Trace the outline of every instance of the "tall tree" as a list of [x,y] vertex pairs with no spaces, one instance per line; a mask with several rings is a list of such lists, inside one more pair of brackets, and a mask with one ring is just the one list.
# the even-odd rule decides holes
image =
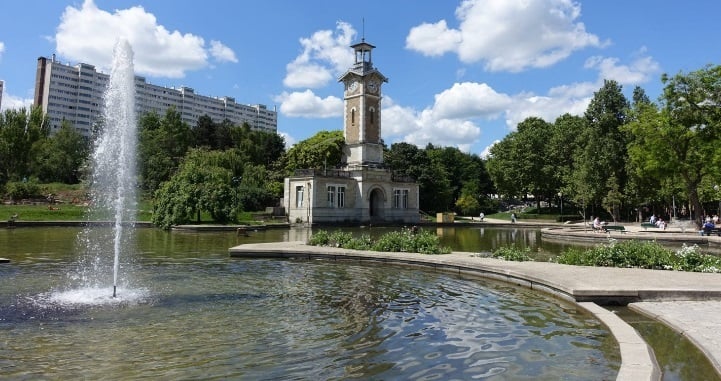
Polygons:
[[54,134],[35,143],[31,160],[31,172],[42,182],[62,182],[68,184],[77,184],[80,180],[82,166],[87,160],[90,149],[88,140],[84,137],[68,122],[63,122],[60,129]]
[[169,180],[163,183],[159,189],[155,192],[152,221],[157,226],[168,229],[174,225],[187,223],[193,220],[200,222],[203,211],[209,213],[215,222],[222,223],[236,220],[238,210],[234,204],[235,192],[232,186],[232,174],[230,170],[217,164],[225,162],[222,151],[212,151],[193,149],[186,156],[176,174]]
[[[605,80],[602,88],[595,93],[585,113],[588,126],[586,140],[586,146],[581,155],[576,170],[576,188],[581,189],[584,185],[589,191],[589,196],[594,205],[600,206],[602,200],[610,190],[608,186],[610,177],[616,178],[619,189],[624,189],[627,181],[626,166],[627,157],[626,148],[627,139],[620,129],[628,120],[629,103],[622,92],[622,87],[614,80]],[[616,220],[620,216],[614,216]]]
[[642,108],[638,116],[626,129],[633,137],[629,145],[629,153],[637,170],[661,178],[672,178],[683,184],[688,199],[692,207],[696,222],[700,227],[703,210],[700,196],[702,183],[711,187],[720,176],[721,156],[717,154],[721,138],[721,66],[709,66],[686,74],[680,73],[672,77],[663,74],[662,81],[665,85],[661,99],[662,110],[652,107]]
[[397,175],[409,177],[418,183],[419,189],[419,207],[423,212],[431,213],[449,211],[454,208],[453,192],[448,174],[440,161],[433,161],[427,152],[436,149],[430,144],[424,151],[414,145],[406,143],[394,143],[384,155],[384,163]]
[[47,120],[40,107],[32,106],[29,111],[25,108],[19,109],[9,109],[0,115],[0,185],[10,180],[20,180],[30,175],[30,169],[31,148],[36,142],[48,137],[49,133]]
[[155,112],[142,115],[139,122],[139,151],[140,161],[139,170],[141,177],[141,185],[143,189],[154,192],[162,182],[169,180],[190,147],[193,141],[191,128],[182,121],[181,115],[173,107],[161,118]]
[[297,169],[322,169],[333,168],[337,166],[341,163],[342,151],[345,142],[342,131],[338,130],[332,131],[320,131],[313,136],[296,144],[287,151],[285,158],[286,171],[292,172]]

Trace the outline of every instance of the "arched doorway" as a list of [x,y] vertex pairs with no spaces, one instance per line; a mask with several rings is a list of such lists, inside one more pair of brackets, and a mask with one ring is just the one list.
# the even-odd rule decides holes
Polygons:
[[384,196],[382,190],[378,188],[376,188],[371,191],[369,199],[369,212],[371,221],[380,221],[384,218],[383,214],[384,206]]

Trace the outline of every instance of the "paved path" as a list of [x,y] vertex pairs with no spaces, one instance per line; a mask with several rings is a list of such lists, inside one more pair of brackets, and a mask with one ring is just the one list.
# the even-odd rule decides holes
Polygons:
[[656,270],[610,268],[575,266],[541,262],[512,262],[477,256],[473,253],[456,252],[443,255],[426,255],[411,253],[388,253],[309,246],[301,242],[279,242],[241,245],[229,249],[230,255],[236,257],[246,257],[323,258],[335,260],[364,260],[425,266],[460,273],[470,273],[540,290],[576,302],[596,315],[611,329],[620,345],[623,364],[617,380],[657,380],[660,374],[653,354],[632,328],[610,314],[593,310],[593,305],[613,303],[630,303],[630,308],[656,318],[689,337],[710,359],[717,372],[721,376],[721,274],[696,273]]

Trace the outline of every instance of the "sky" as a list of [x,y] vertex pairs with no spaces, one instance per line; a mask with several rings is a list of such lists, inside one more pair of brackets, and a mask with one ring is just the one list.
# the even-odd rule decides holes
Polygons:
[[37,58],[53,55],[64,64],[88,63],[108,74],[114,47],[119,38],[127,39],[133,48],[135,71],[150,83],[170,87],[190,86],[199,94],[215,97],[229,96],[244,104],[263,104],[278,111],[278,130],[289,146],[324,130],[342,130],[343,86],[337,80],[355,60],[351,45],[363,40],[374,45],[373,65],[390,80],[382,87],[382,136],[387,145],[403,141],[420,146],[450,146],[485,157],[490,147],[505,136],[527,117],[540,117],[549,122],[566,113],[581,115],[606,78],[619,82],[629,100],[635,86],[641,86],[652,100],[657,100],[662,90],[661,75],[684,73],[721,63],[721,2],[713,0],[662,1],[652,0],[619,1],[525,0],[366,0],[357,2],[330,0],[212,0],[204,1],[74,0],[9,0],[0,5],[4,17],[0,24],[0,80],[6,81],[1,109],[28,107],[32,104]]

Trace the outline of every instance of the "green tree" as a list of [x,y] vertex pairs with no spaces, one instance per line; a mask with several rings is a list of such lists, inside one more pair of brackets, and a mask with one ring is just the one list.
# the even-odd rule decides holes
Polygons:
[[636,117],[625,129],[632,138],[629,144],[628,152],[637,172],[646,177],[655,175],[657,179],[668,178],[683,184],[687,198],[691,204],[696,222],[700,227],[703,210],[700,194],[702,183],[709,186],[718,180],[721,163],[721,157],[717,154],[721,136],[721,66],[707,66],[701,69],[686,74],[680,73],[672,77],[663,74],[662,81],[665,85],[661,99],[663,105],[660,110],[652,106],[641,108]]
[[149,113],[142,115],[139,121],[139,163],[140,183],[142,188],[152,193],[156,190],[162,182],[169,180],[178,167],[193,141],[191,128],[182,121],[181,115],[174,108],[170,108],[162,118],[155,113]]
[[201,223],[201,214],[207,211],[215,222],[224,223],[237,220],[237,209],[234,203],[235,191],[232,186],[232,171],[217,164],[224,161],[223,152],[192,149],[183,161],[177,172],[170,180],[163,183],[159,189],[155,191],[152,222],[157,226],[167,230],[174,225],[191,222],[194,218],[197,223]]
[[587,126],[584,118],[568,114],[564,114],[556,119],[553,124],[551,137],[546,149],[547,157],[553,168],[553,181],[558,187],[557,192],[561,192],[564,198],[572,200],[578,204],[582,204],[582,198],[580,192],[574,187],[573,176],[576,163],[585,144],[582,138],[586,134],[585,130]]
[[560,185],[557,180],[555,163],[550,161],[549,144],[553,134],[552,125],[537,117],[531,117],[518,124],[517,131],[506,136],[503,140],[492,147],[488,163],[489,172],[494,180],[499,191],[510,197],[521,196],[532,193],[540,208],[540,201],[547,199],[555,194]]
[[448,211],[454,209],[453,189],[446,170],[439,160],[433,161],[427,151],[435,149],[431,144],[423,151],[414,145],[406,143],[394,143],[384,155],[384,162],[396,175],[409,177],[418,183],[420,201],[419,208],[423,211],[431,213]]
[[9,109],[0,115],[0,185],[10,180],[21,180],[30,176],[30,159],[32,155],[31,149],[36,142],[48,137],[49,133],[47,119],[40,107],[32,106],[29,111],[25,108],[19,109]]
[[[473,190],[474,193],[466,193],[472,195],[479,203],[493,190],[493,186],[483,160],[478,156],[463,152],[457,148],[453,147],[436,147],[430,146],[426,148],[426,152],[432,161],[443,167],[448,176],[448,179],[451,185],[451,200],[458,200],[465,191]],[[449,205],[447,209],[451,209],[453,205]]]
[[601,206],[601,202],[610,190],[607,186],[609,178],[615,177],[620,189],[624,189],[627,182],[626,166],[627,158],[626,143],[628,138],[622,133],[620,128],[628,121],[629,103],[622,92],[622,87],[616,82],[612,80],[605,80],[602,88],[595,93],[585,113],[588,128],[584,137],[586,143],[578,159],[574,179],[574,189],[586,189],[582,197],[587,199],[594,206]]
[[31,159],[31,172],[42,182],[60,182],[68,184],[75,184],[80,182],[80,170],[82,166],[87,160],[90,148],[88,140],[84,137],[68,122],[63,122],[60,129],[56,133],[49,137],[36,142],[33,148],[33,156]]
[[334,131],[320,131],[313,136],[296,144],[287,151],[285,158],[285,170],[291,173],[297,169],[320,169],[333,168],[341,164],[342,152],[345,142],[342,131],[336,130]]

